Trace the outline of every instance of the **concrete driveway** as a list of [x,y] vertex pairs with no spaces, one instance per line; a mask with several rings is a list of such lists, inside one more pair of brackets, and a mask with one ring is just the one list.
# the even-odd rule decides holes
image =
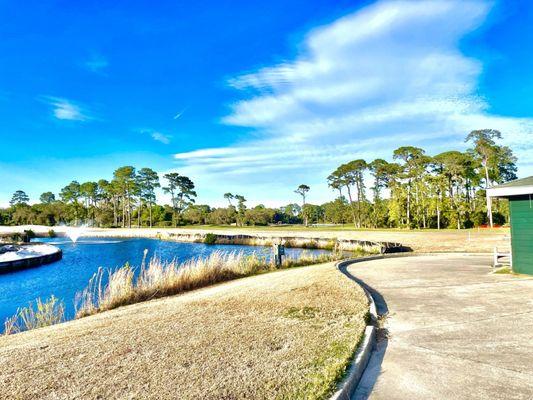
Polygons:
[[395,258],[371,261],[350,265],[346,272],[367,285],[377,302],[379,314],[386,315],[384,326],[368,367],[354,396],[357,399],[533,399],[533,278],[490,274],[490,257],[477,255],[446,255]]

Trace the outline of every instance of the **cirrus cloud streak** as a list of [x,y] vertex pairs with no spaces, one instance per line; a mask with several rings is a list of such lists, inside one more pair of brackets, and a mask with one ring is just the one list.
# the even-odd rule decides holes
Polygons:
[[[191,173],[200,174],[200,179],[217,186],[223,176],[244,189],[283,176],[282,181],[289,186],[305,182],[323,187],[325,178],[332,169],[349,159],[382,157],[389,158],[392,150],[401,145],[418,145],[433,153],[453,148],[464,149],[463,139],[471,129],[491,128],[502,130],[506,141],[525,162],[533,147],[533,119],[491,115],[490,106],[478,92],[478,81],[483,69],[482,63],[462,53],[459,44],[466,36],[482,25],[491,9],[491,1],[381,1],[312,31],[303,39],[302,52],[293,59],[229,79],[229,85],[245,94],[246,98],[231,105],[231,113],[222,119],[223,124],[251,128],[255,137],[228,148],[198,150],[176,155],[176,159]],[[525,163],[523,167],[527,170],[531,166]]]

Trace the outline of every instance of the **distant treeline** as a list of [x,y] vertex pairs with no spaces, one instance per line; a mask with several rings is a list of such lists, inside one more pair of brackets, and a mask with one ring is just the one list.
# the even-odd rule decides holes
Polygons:
[[[485,129],[471,132],[464,140],[473,146],[465,152],[455,151],[448,151],[432,156],[427,155],[423,149],[410,146],[400,147],[393,152],[393,163],[378,158],[369,163],[361,159],[355,160],[339,166],[328,178],[329,187],[339,190],[339,199],[346,192],[353,224],[358,227],[459,228],[467,228],[485,224],[504,223],[508,214],[506,202],[495,201],[494,208],[491,200],[487,195],[486,189],[494,184],[516,179],[516,158],[509,147],[498,145],[497,140],[501,139],[501,133],[495,130]],[[371,201],[368,200],[364,177],[368,171],[372,175]],[[383,198],[383,190],[388,190],[388,199]]]
[[[465,140],[473,145],[466,152],[448,151],[431,157],[421,148],[409,146],[396,149],[393,153],[393,162],[377,159],[370,162],[360,159],[340,165],[327,179],[329,186],[339,194],[335,200],[319,205],[308,204],[305,198],[311,188],[303,183],[294,191],[302,197],[302,204],[291,204],[275,209],[260,205],[248,209],[244,195],[226,193],[227,207],[213,207],[195,204],[195,185],[191,179],[178,173],[165,173],[163,191],[171,196],[171,205],[159,205],[156,201],[156,189],[162,186],[158,174],[150,168],[136,169],[129,165],[114,170],[112,179],[81,183],[73,181],[62,189],[58,196],[51,192],[42,193],[37,204],[29,205],[30,199],[23,190],[15,192],[7,209],[0,209],[0,225],[37,224],[47,225],[88,223],[100,227],[163,227],[189,224],[246,225],[331,223],[336,224],[353,223],[356,227],[443,228],[467,228],[491,223],[504,224],[509,213],[506,202],[497,201],[493,204],[486,196],[486,187],[516,178],[516,160],[510,148],[497,144],[502,135],[496,130],[478,130],[470,133]],[[369,180],[373,184],[367,189],[366,184]]]

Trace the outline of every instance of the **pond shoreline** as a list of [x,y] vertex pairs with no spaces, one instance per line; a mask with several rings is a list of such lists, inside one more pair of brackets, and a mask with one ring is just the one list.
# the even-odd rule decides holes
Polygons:
[[313,237],[291,236],[268,236],[251,234],[222,234],[211,232],[200,233],[196,232],[192,233],[179,233],[160,230],[152,231],[143,231],[139,232],[132,230],[115,232],[108,230],[101,232],[91,230],[89,234],[95,237],[112,237],[133,238],[138,237],[190,243],[206,243],[206,239],[208,235],[214,238],[212,244],[229,245],[270,246],[277,244],[281,244],[289,248],[316,249],[350,251],[362,251],[374,253],[383,253],[402,246],[394,243],[381,243],[369,241],[329,238]]
[[[269,262],[273,258],[271,248],[258,246],[208,244],[179,242],[172,240],[162,240],[155,238],[127,238],[81,237],[76,244],[63,237],[51,238],[43,236],[34,240],[56,246],[63,251],[61,260],[34,268],[26,268],[13,272],[0,275],[0,292],[4,293],[0,301],[0,323],[14,314],[19,307],[23,307],[39,298],[46,299],[53,295],[57,298],[66,302],[66,312],[68,319],[74,316],[76,294],[87,286],[93,275],[101,269],[107,274],[129,264],[135,272],[135,276],[139,275],[145,260],[147,264],[152,259],[159,260],[164,264],[174,262],[181,264],[206,259],[213,253],[218,252],[232,254],[236,256],[242,254],[245,259],[249,256]],[[286,258],[292,260],[304,256],[320,255],[329,252],[325,250],[305,249],[295,249],[286,250]]]
[[[213,243],[218,244],[259,246],[270,246],[277,243],[282,244],[286,247],[349,251],[363,251],[373,253],[390,253],[411,251],[410,248],[396,242],[362,240],[358,239],[340,238],[322,235],[295,235],[284,232],[264,234],[258,233],[232,233],[211,231],[206,229],[188,230],[177,228],[86,228],[82,236],[94,237],[125,238],[147,238],[190,243],[206,243],[206,235],[217,237]],[[21,233],[30,228],[38,237],[47,237],[51,229],[59,236],[65,236],[68,227],[60,226],[56,227],[34,226],[22,226],[18,227],[4,227],[0,232],[0,236],[6,237],[15,233]]]

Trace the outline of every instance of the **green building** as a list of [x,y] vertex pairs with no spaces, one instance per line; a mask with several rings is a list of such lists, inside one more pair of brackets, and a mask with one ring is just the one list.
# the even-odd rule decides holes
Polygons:
[[511,241],[511,260],[513,271],[520,273],[533,275],[533,176],[527,178],[515,180],[492,188],[488,190],[488,195],[492,197],[508,198],[510,209]]

